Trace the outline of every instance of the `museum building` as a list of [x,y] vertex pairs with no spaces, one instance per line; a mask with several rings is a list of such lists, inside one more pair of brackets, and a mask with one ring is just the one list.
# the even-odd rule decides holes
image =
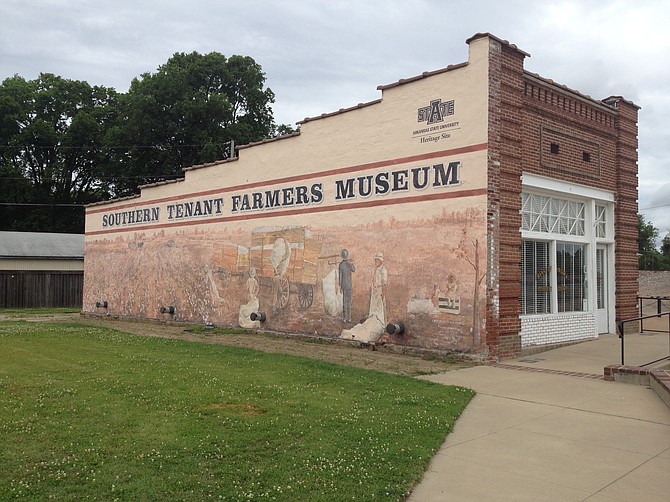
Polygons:
[[637,316],[637,106],[618,95],[598,100],[523,69],[527,52],[486,32],[468,38],[468,61],[378,87],[381,98],[301,121],[298,133],[238,147],[235,156],[225,161],[185,168],[185,178],[143,186],[140,195],[87,206],[86,221],[83,312],[129,318],[170,320],[331,337],[477,355],[493,361],[516,356],[525,348],[574,342],[616,332],[615,320]]

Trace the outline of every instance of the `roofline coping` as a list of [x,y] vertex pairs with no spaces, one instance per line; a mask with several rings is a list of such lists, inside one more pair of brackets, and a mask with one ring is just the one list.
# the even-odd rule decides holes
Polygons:
[[597,106],[608,112],[616,112],[615,106],[609,103],[610,100],[621,100],[639,109],[641,108],[632,102],[625,99],[619,96],[611,96],[602,100],[595,99],[563,84],[560,84],[551,79],[543,77],[538,74],[525,70],[524,71],[524,78],[542,84],[552,86],[565,93],[572,95],[577,98],[587,102],[591,105]]
[[[622,101],[629,105],[634,107],[639,110],[643,108],[632,101],[626,99],[621,96],[610,96],[608,97],[603,99],[602,101],[608,104],[610,103],[608,102],[613,102],[615,103],[619,101]],[[613,104],[609,106],[615,106],[615,104]]]
[[[239,150],[248,148],[259,145],[287,139],[291,137],[295,137],[300,135],[300,131],[295,132],[279,136],[272,138],[268,138],[236,147]],[[222,162],[225,162],[238,159],[238,157],[235,157]],[[302,122],[297,122],[298,125]],[[216,163],[221,163],[220,161]]]
[[393,83],[384,85],[378,85],[377,90],[383,91],[387,89],[410,83],[419,80],[443,73],[461,68],[466,66],[470,63],[466,62],[462,62],[464,63],[452,64],[447,66],[447,67],[431,71],[426,71],[419,75],[399,80]]
[[[92,203],[83,205],[85,208],[104,205],[130,200],[141,197],[141,193],[131,195]],[[143,185],[139,185],[138,188],[140,190],[147,188],[175,183],[184,181],[184,178],[176,178],[178,179],[165,180],[153,183]],[[185,168],[182,170],[189,169],[191,168]]]
[[509,48],[518,52],[526,57],[531,57],[530,54],[520,49],[516,45],[511,43],[507,40],[502,39],[488,32],[479,32],[474,35],[466,40],[466,43],[469,44],[473,41],[482,38],[488,38],[492,39]]
[[134,194],[132,195],[126,196],[112,199],[85,204],[85,208],[97,206],[104,205],[121,201],[129,200],[133,199],[138,198],[142,195],[138,194]]
[[380,103],[382,101],[381,97],[376,99],[368,102],[360,103],[351,107],[345,108],[341,108],[334,112],[327,113],[323,113],[319,116],[311,117],[306,117],[301,121],[297,122],[298,125],[317,120],[349,112],[355,110],[363,108],[376,104]]

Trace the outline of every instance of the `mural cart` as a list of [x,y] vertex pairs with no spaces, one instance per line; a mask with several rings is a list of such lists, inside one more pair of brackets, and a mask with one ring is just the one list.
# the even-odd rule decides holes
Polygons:
[[317,283],[318,262],[321,248],[321,238],[314,238],[309,231],[303,227],[263,227],[252,230],[251,247],[249,251],[249,267],[255,269],[261,288],[271,287],[274,300],[273,308],[277,310],[283,309],[287,305],[290,293],[297,294],[299,308],[304,310],[311,307],[314,297],[314,287]]

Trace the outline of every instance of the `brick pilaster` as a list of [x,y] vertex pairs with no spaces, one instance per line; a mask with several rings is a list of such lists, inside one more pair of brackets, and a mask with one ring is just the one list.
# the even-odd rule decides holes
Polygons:
[[468,41],[488,36],[489,45],[488,167],[487,238],[488,253],[486,341],[489,359],[495,360],[516,356],[521,352],[520,323],[520,258],[521,236],[520,204],[523,140],[522,142],[523,65],[526,54],[515,46],[488,34],[479,34]]

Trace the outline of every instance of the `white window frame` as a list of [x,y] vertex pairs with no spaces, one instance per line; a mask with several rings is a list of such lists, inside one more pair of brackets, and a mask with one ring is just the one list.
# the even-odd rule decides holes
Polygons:
[[[552,259],[552,242],[547,240],[523,239],[522,246],[521,295],[521,305],[522,315],[547,315],[552,313],[552,293],[555,289],[552,285],[551,275],[553,270]],[[524,265],[524,257],[526,256],[524,243],[527,242],[533,243],[533,251],[536,253],[531,257],[532,262],[537,263],[538,259],[537,248],[538,244],[546,245],[546,267],[538,271],[534,269],[530,271],[526,271]],[[528,288],[538,288],[538,286],[544,288],[548,288],[548,291],[540,291],[536,289],[535,294],[530,298],[525,294]],[[538,312],[538,300],[538,298],[546,296],[545,302],[539,302],[542,306],[541,311],[546,308],[547,312]],[[532,308],[526,308],[531,306],[528,302],[532,303]],[[548,293],[544,295],[541,293]]]
[[526,231],[571,236],[583,236],[587,233],[585,227],[586,215],[586,202],[525,191],[522,194],[522,230]]
[[[558,312],[558,301],[556,269],[556,259],[557,243],[574,244],[583,244],[584,253],[582,266],[585,268],[584,279],[583,309],[574,313],[595,312],[596,306],[596,244],[610,244],[614,249],[614,208],[615,200],[614,193],[531,174],[522,174],[522,193],[540,197],[553,198],[560,201],[571,201],[584,204],[584,227],[583,235],[574,235],[574,233],[560,233],[561,226],[554,225],[560,232],[535,231],[520,229],[522,240],[549,242],[549,260],[552,271],[550,281],[551,305],[549,314],[522,314],[522,317],[547,317],[567,314],[570,312]],[[522,282],[522,303],[525,294]],[[611,277],[610,284],[615,283]],[[523,302],[521,306],[523,313],[524,309]],[[526,224],[530,221],[526,217]],[[613,261],[613,252],[610,257]]]
[[594,231],[596,239],[606,239],[608,234],[608,221],[612,219],[608,217],[607,206],[602,204],[595,203],[594,212]]

